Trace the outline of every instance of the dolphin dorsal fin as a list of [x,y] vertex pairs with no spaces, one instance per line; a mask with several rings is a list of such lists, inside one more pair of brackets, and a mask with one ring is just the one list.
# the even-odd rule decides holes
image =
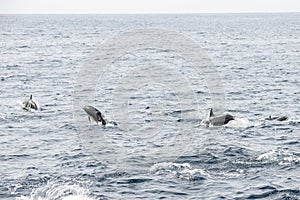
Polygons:
[[32,95],[30,95],[30,100],[32,100]]
[[210,112],[209,117],[213,117],[214,115],[213,110],[214,109],[210,108]]

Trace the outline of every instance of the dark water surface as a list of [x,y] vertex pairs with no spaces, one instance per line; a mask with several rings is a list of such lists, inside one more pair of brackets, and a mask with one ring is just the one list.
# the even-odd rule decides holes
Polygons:
[[[231,14],[209,15],[0,15],[0,46],[1,57],[0,90],[0,199],[81,199],[287,199],[300,199],[300,116],[300,80],[300,13],[284,14]],[[224,89],[225,101],[221,103],[237,119],[222,128],[198,126],[207,115],[213,96],[204,77],[195,75],[190,65],[182,58],[166,50],[141,49],[133,54],[124,55],[111,65],[94,87],[94,95],[85,97],[89,103],[100,109],[107,118],[117,122],[118,126],[100,127],[88,122],[85,112],[74,112],[77,90],[75,84],[85,85],[79,77],[93,55],[105,40],[131,29],[157,28],[176,31],[196,41],[205,51],[214,64]],[[21,109],[20,102],[28,98],[31,93],[41,109],[31,113]],[[129,118],[125,126],[119,119],[113,102],[128,102],[125,107]],[[186,99],[182,100],[170,85],[179,86],[187,81],[194,92],[181,91]],[[269,116],[288,116],[288,120],[280,122],[263,120]],[[132,82],[138,81],[139,87],[126,87],[130,80],[121,78],[126,73],[133,77]],[[186,80],[171,70],[177,67],[187,76]],[[183,104],[195,97],[198,103]],[[123,96],[119,93],[128,94],[128,100]],[[84,122],[79,124],[76,117]]]

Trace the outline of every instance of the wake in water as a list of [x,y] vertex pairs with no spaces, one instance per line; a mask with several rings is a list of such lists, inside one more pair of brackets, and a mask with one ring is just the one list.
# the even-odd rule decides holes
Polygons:
[[[245,118],[241,118],[235,117],[235,119],[230,121],[226,124],[222,125],[225,127],[240,128],[245,128],[256,127],[267,124],[282,124],[286,123],[291,124],[298,124],[300,123],[300,119],[296,117],[290,117],[286,120],[282,121],[271,121],[264,119],[257,120],[253,120]],[[219,127],[212,124],[207,125],[207,119],[205,119],[201,121],[200,126],[205,127]]]
[[[235,119],[230,121],[227,124],[221,125],[225,127],[240,128],[247,128],[256,126],[260,126],[262,123],[263,122],[256,121],[252,121],[246,118],[239,118],[235,117]],[[201,127],[209,127],[207,128],[214,127],[219,127],[212,124],[208,124],[206,119],[204,120],[202,120],[200,124]]]

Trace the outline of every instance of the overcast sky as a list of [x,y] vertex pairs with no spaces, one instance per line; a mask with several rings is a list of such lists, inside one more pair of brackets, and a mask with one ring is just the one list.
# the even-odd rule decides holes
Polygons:
[[257,12],[300,12],[300,0],[0,0],[0,13],[216,13]]

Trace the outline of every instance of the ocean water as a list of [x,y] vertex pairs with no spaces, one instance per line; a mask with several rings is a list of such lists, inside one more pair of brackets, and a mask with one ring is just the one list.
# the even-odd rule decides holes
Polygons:
[[[300,116],[299,104],[300,100],[300,13],[295,13],[275,14],[208,14],[178,15],[0,15],[1,60],[0,87],[0,199],[45,200],[144,199],[300,199]],[[200,122],[206,118],[210,107],[214,107],[217,113],[228,112],[235,116],[235,120],[222,127],[205,127]],[[110,122],[105,128],[89,121],[82,108],[86,104],[96,106]],[[38,104],[40,110],[29,112],[21,109],[20,103],[28,98],[31,93]],[[288,116],[286,121],[264,120],[270,116]],[[192,60],[194,51],[201,66],[194,66]],[[170,47],[178,48],[186,55],[181,55]],[[113,57],[115,52],[122,53]]]

